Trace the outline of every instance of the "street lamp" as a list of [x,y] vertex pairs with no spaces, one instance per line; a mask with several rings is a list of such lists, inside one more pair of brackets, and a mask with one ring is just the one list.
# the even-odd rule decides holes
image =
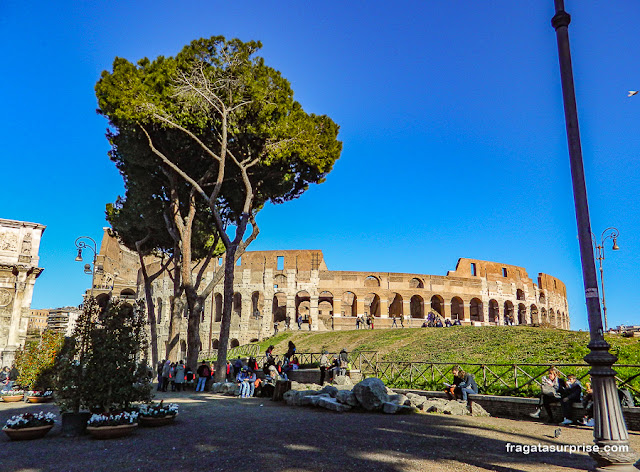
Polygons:
[[609,227],[602,232],[600,245],[598,245],[595,235],[592,234],[593,239],[596,251],[596,258],[599,262],[600,282],[602,293],[602,304],[604,320],[604,329],[605,333],[608,332],[608,327],[607,312],[605,300],[605,293],[603,277],[603,268],[602,261],[605,259],[604,244],[607,239],[612,239],[613,243],[612,250],[619,250],[617,243],[617,239],[619,236],[619,231],[614,227]]
[[[629,444],[628,434],[618,396],[613,365],[618,358],[609,352],[610,345],[604,339],[590,221],[580,139],[568,30],[571,17],[564,9],[564,0],[555,0],[555,13],[551,23],[556,32],[569,154],[585,294],[590,333],[589,352],[584,359],[591,367],[591,373],[594,405],[594,442],[599,448],[589,453],[595,462],[595,471],[637,471],[633,464],[636,459],[636,454]],[[635,464],[640,468],[640,461]]]
[[[93,292],[95,279],[95,275],[97,254],[97,244],[95,240],[90,237],[86,236],[81,236],[75,240],[75,245],[78,251],[77,255],[75,259],[76,262],[83,262],[82,253],[82,249],[90,249],[93,253],[93,257],[92,264],[86,264],[84,268],[85,274],[92,274],[92,281],[91,286],[90,295],[93,299]],[[93,246],[84,241],[85,240],[89,240],[93,245]]]

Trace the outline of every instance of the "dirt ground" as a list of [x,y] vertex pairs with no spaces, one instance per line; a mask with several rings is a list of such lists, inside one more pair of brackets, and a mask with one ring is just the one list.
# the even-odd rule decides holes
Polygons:
[[[88,437],[68,438],[61,437],[59,419],[53,430],[43,440],[12,442],[3,434],[1,438],[0,472],[87,471],[225,471],[280,472],[379,471],[402,472],[425,471],[554,471],[587,470],[593,463],[586,453],[537,453],[507,452],[507,443],[527,445],[592,445],[592,429],[584,427],[562,427],[560,438],[553,438],[555,427],[536,422],[493,418],[454,417],[436,414],[420,414],[395,416],[378,413],[337,413],[305,407],[291,407],[265,399],[239,399],[205,393],[183,392],[177,393],[167,392],[156,397],[180,404],[180,413],[174,425],[157,428],[139,428],[131,437],[114,440],[95,440]],[[55,405],[0,402],[0,422],[4,423],[10,416],[25,411],[58,411]],[[630,436],[631,447],[640,452],[640,433],[632,432]]]

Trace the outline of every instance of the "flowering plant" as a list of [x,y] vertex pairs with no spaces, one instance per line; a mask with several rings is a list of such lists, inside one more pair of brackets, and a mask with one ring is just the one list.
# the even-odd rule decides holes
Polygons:
[[52,390],[41,391],[43,390],[30,390],[26,392],[26,396],[31,397],[50,397],[54,394]]
[[42,426],[50,425],[54,425],[55,415],[51,412],[46,413],[42,412],[34,414],[30,413],[24,413],[19,415],[15,415],[6,421],[5,428],[10,429],[18,429]]
[[87,423],[87,426],[94,427],[128,425],[137,423],[138,416],[138,412],[123,412],[118,414],[93,414]]
[[24,395],[24,390],[20,389],[13,389],[9,390],[4,390],[0,392],[0,396],[11,396]]
[[178,405],[174,403],[171,403],[165,406],[163,404],[163,400],[158,404],[148,404],[140,406],[139,411],[139,415],[146,417],[157,417],[174,416],[178,414]]

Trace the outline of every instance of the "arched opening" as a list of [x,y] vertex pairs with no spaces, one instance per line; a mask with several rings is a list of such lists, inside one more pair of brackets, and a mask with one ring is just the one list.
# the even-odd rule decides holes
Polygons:
[[526,325],[527,324],[526,307],[522,302],[518,306],[518,324],[522,325]]
[[505,325],[510,324],[508,325],[513,325],[515,320],[514,315],[514,306],[512,302],[508,300],[504,302],[504,321]]
[[540,322],[539,315],[537,306],[533,303],[530,307],[530,315],[532,324],[538,324],[539,326]]
[[549,312],[549,324],[553,326],[554,328],[556,325],[556,315],[553,309],[550,309]]
[[219,347],[219,341],[218,339],[214,339],[212,343],[212,349],[218,349]]
[[279,288],[281,289],[286,288],[287,282],[287,277],[282,274],[278,274],[274,276],[274,288]]
[[377,294],[373,293],[369,293],[364,297],[365,312],[372,316],[377,317],[381,317],[380,298]]
[[239,346],[239,341],[235,338],[230,341],[230,348],[234,348]]
[[464,305],[463,300],[459,297],[453,297],[451,301],[451,320],[464,320]]
[[259,342],[259,339],[257,338],[252,338],[250,341],[250,343],[255,343]]
[[157,320],[157,324],[160,324],[162,320],[162,315],[163,303],[161,298],[159,297],[158,297],[156,302]]
[[252,293],[252,307],[251,314],[257,319],[262,315],[264,308],[264,298],[261,292],[257,291]]
[[295,300],[296,314],[296,320],[298,319],[298,315],[302,317],[303,322],[310,322],[310,294],[305,291],[301,291],[296,294]]
[[286,296],[283,292],[279,292],[274,295],[272,305],[273,322],[280,322],[285,321],[286,317]]
[[548,323],[548,318],[547,313],[545,308],[541,308],[540,312],[541,314],[541,322],[544,323]]
[[436,313],[442,317],[444,312],[443,310],[444,300],[440,295],[433,295],[431,298],[431,310]]
[[525,295],[523,290],[521,289],[517,289],[516,292],[516,296],[517,300],[522,301],[526,300],[525,299]]
[[484,321],[483,310],[483,304],[481,300],[477,298],[473,298],[470,302],[470,321],[482,322]]
[[129,299],[135,298],[136,294],[136,293],[134,290],[130,289],[126,288],[128,289],[123,289],[120,293],[120,298]]
[[242,296],[240,293],[236,292],[234,295],[233,300],[233,312],[239,317],[241,317],[242,311]]
[[488,321],[492,323],[499,323],[500,318],[499,317],[499,307],[498,303],[495,299],[491,299],[489,302],[488,309],[489,307]]
[[350,316],[357,317],[357,296],[352,292],[345,292],[342,296],[342,308],[344,316]]
[[215,296],[215,322],[221,322],[222,317],[223,303],[223,298],[221,294],[217,293]]
[[328,329],[331,325],[331,321],[330,321],[333,316],[333,294],[328,291],[324,291],[320,292],[318,300],[318,317],[325,325]]
[[420,288],[420,289],[424,288],[424,283],[421,279],[417,278],[412,278],[409,283],[410,287],[410,288],[414,289],[415,288]]
[[425,318],[424,307],[424,299],[419,295],[413,295],[410,300],[410,314],[411,318],[417,318],[421,319]]
[[540,304],[545,304],[546,302],[546,297],[544,291],[540,291],[539,294],[539,300]]
[[392,300],[390,300],[389,307],[389,317],[403,317],[403,299],[401,295],[397,293],[395,293]]
[[380,287],[380,280],[376,277],[372,275],[369,276],[364,279],[364,286],[367,287]]

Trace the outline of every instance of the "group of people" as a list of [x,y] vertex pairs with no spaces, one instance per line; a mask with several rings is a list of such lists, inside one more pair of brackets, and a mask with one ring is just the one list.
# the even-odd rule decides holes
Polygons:
[[365,315],[363,316],[358,316],[356,319],[356,329],[365,329],[365,323],[366,325],[366,329],[374,329],[374,317],[370,315]]
[[460,326],[461,322],[459,319],[455,319],[453,322],[448,318],[443,321],[441,317],[433,312],[429,312],[425,320],[421,326],[422,328],[429,327],[443,327]]
[[189,384],[194,381],[195,376],[192,370],[181,360],[173,363],[169,360],[162,360],[157,367],[157,376],[158,384],[157,391],[161,391],[166,392],[170,385],[172,391],[180,391],[184,389],[185,384]]
[[11,369],[7,366],[3,367],[2,371],[0,371],[0,391],[8,391],[12,389],[19,376],[19,372],[15,365],[12,365]]
[[[298,330],[301,330],[303,323],[307,322],[309,331],[311,330],[312,326],[310,319],[304,319],[302,315],[298,315],[296,319],[296,323],[298,327]],[[284,326],[283,329],[286,330],[291,330],[291,316],[287,316],[282,322]],[[281,325],[279,321],[274,321],[274,336],[278,334]]]
[[460,399],[467,402],[469,394],[478,394],[479,389],[473,374],[466,372],[458,366],[456,366],[452,369],[453,379],[453,383],[451,384],[446,383],[445,391],[449,400]]
[[324,350],[321,356],[319,365],[321,374],[320,381],[320,385],[323,385],[326,377],[327,372],[329,372],[329,382],[332,382],[337,376],[346,375],[349,365],[348,353],[344,347],[338,355],[334,355],[332,360],[329,361],[328,351]]

